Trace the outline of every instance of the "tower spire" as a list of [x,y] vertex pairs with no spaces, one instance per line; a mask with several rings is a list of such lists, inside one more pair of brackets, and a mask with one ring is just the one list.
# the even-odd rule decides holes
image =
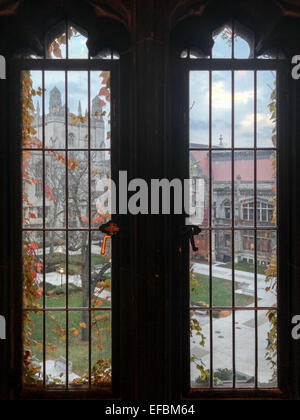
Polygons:
[[78,108],[78,116],[82,116],[82,112],[81,101],[79,101]]

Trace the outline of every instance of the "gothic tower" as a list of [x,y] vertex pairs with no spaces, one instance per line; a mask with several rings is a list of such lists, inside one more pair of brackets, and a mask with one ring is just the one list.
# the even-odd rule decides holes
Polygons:
[[50,92],[49,111],[50,114],[59,114],[62,110],[62,102],[61,93],[58,89],[57,87],[54,87],[52,91]]

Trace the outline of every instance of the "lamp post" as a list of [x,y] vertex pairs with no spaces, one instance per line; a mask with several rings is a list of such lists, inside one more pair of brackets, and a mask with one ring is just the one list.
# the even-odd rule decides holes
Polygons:
[[60,246],[57,251],[60,255],[61,254],[63,253],[63,248]]
[[62,266],[59,270],[59,272],[61,275],[61,288],[63,285],[63,276],[65,272],[63,267]]

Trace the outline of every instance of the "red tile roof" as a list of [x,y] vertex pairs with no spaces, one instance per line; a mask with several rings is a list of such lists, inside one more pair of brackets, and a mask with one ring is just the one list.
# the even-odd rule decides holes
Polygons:
[[[213,161],[213,178],[215,182],[230,182],[231,180],[232,165],[230,160],[224,156],[224,160],[219,159]],[[247,181],[249,182],[254,181],[254,160],[246,159],[240,159],[235,161],[235,179],[240,177],[242,181]],[[271,159],[266,158],[257,160],[257,181],[274,181],[274,171]],[[209,158],[207,152],[193,151],[192,153],[195,160],[202,170],[203,173],[208,179],[209,175]]]

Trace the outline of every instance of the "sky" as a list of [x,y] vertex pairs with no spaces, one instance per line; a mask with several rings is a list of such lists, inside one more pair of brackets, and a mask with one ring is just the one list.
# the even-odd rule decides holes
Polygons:
[[[235,122],[234,129],[235,147],[248,148],[254,148],[254,71],[235,71],[235,105],[234,118]],[[214,146],[220,146],[220,136],[222,136],[224,147],[232,147],[232,76],[230,71],[213,71],[212,76],[212,137]],[[209,71],[191,71],[190,76],[190,142],[208,146],[209,142]],[[273,147],[272,140],[272,132],[274,125],[270,118],[268,106],[271,101],[270,97],[275,85],[276,73],[272,71],[259,71],[257,75],[257,137],[258,147]],[[216,38],[212,54],[213,58],[231,58],[231,44],[220,35]],[[235,42],[235,58],[249,58],[250,50],[248,43],[238,36]]]
[[[78,115],[78,105],[80,100],[83,115],[87,109],[88,111],[88,72],[82,71],[70,71],[68,74],[68,105],[70,112]],[[53,88],[57,87],[60,90],[62,98],[62,105],[65,105],[65,73],[61,71],[45,71],[45,109],[46,115],[49,111],[49,104],[50,94]],[[88,50],[86,45],[87,39],[82,35],[78,33],[76,36],[72,36],[69,42],[69,58],[77,58],[88,59]],[[100,78],[101,71],[91,71],[91,93],[90,91],[91,102],[98,95],[102,85],[102,78]],[[34,88],[36,89],[42,86],[42,72],[38,71],[32,71],[31,74]],[[38,101],[41,109],[42,109],[42,97],[35,97],[34,102],[35,110],[37,106]],[[106,128],[106,132],[109,131],[109,125],[106,117],[104,117]],[[61,49],[63,59],[65,57],[65,52],[66,48],[63,45]],[[103,109],[109,116],[109,107]],[[53,55],[50,58],[55,59]]]
[[[219,146],[221,136],[224,147],[232,147],[232,77],[230,71],[213,71],[212,76],[212,137],[214,146]],[[235,107],[234,118],[235,122],[234,129],[235,147],[254,147],[254,71],[235,71]],[[190,76],[190,143],[208,146],[209,142],[209,71],[191,71]],[[271,71],[258,71],[257,76],[257,135],[258,147],[273,147],[272,140],[272,132],[274,125],[270,118],[268,106],[270,102],[270,96],[275,85],[276,72]],[[77,114],[79,100],[81,104],[83,114],[88,109],[88,72],[69,72],[68,79],[68,101],[70,112]],[[65,79],[64,72],[57,71],[45,72],[45,101],[46,113],[48,113],[50,92],[56,86],[62,93],[62,103],[65,104]],[[88,58],[88,50],[86,46],[87,39],[79,33],[69,40],[69,58]],[[231,58],[231,43],[224,39],[221,32],[216,38],[212,53],[213,58]],[[250,52],[249,44],[239,36],[235,38],[235,58],[249,58]],[[91,72],[91,100],[99,93],[101,86],[100,72]],[[42,85],[42,72],[32,72],[33,83],[36,88]],[[36,107],[38,100],[41,108],[41,98],[37,98],[33,101]],[[65,55],[65,48],[62,48],[63,58]]]

